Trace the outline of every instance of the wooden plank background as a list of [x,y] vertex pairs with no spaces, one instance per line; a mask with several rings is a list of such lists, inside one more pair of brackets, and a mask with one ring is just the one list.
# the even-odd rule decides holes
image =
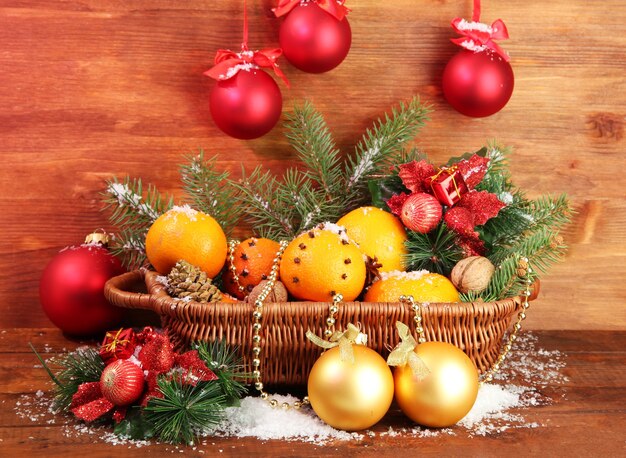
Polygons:
[[[247,142],[226,137],[212,124],[206,98],[213,82],[202,76],[218,48],[240,46],[242,2],[231,0],[36,1],[2,0],[0,8],[0,327],[49,326],[38,304],[38,282],[45,264],[63,246],[79,243],[89,230],[107,225],[99,199],[106,178],[131,174],[179,196],[178,166],[185,155],[200,148],[219,156],[220,166],[238,175],[241,161],[249,168],[261,163],[280,173],[293,159],[280,127],[261,139]],[[438,162],[458,153],[475,150],[493,137],[516,148],[511,167],[516,183],[532,194],[568,192],[579,214],[565,236],[571,248],[566,261],[545,278],[541,296],[529,313],[528,326],[537,329],[626,329],[626,232],[624,124],[626,113],[626,1],[588,2],[581,0],[483,2],[483,21],[504,18],[512,39],[501,44],[510,52],[517,81],[513,97],[503,112],[484,120],[463,117],[446,105],[439,88],[443,67],[457,49],[447,40],[454,35],[448,23],[455,16],[471,17],[471,1],[351,0],[350,22],[353,30],[353,46],[347,60],[334,71],[321,75],[304,74],[283,62],[283,67],[292,83],[292,90],[283,89],[286,110],[307,97],[324,113],[341,147],[348,151],[370,123],[397,101],[419,94],[436,109],[416,144]],[[269,0],[249,1],[251,47],[275,46],[280,21],[271,17]]]

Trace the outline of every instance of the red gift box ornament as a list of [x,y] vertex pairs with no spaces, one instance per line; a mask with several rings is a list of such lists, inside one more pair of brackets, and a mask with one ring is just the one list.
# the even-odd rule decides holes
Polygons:
[[135,334],[131,328],[125,329],[121,328],[116,331],[110,331],[106,333],[100,349],[99,354],[104,362],[108,364],[113,361],[119,359],[127,359],[134,353],[135,347]]
[[453,167],[440,169],[438,173],[429,178],[431,188],[435,196],[444,205],[450,207],[460,201],[463,196],[468,192],[468,187],[460,171],[455,166]]

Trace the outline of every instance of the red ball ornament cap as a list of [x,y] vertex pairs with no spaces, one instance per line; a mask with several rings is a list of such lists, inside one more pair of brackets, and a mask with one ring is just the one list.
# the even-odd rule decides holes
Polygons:
[[288,88],[290,83],[278,65],[276,61],[282,54],[282,49],[278,48],[271,48],[254,51],[250,51],[242,46],[242,51],[238,53],[225,49],[218,50],[215,59],[215,65],[210,69],[203,73],[205,75],[219,81],[227,80],[233,77],[240,71],[248,71],[260,68],[271,68],[277,76],[281,78]]
[[272,9],[276,17],[280,17],[286,15],[297,6],[309,3],[313,3],[320,7],[323,10],[335,17],[337,20],[341,21],[351,10],[344,5],[345,0],[279,0],[277,7]]
[[248,50],[248,26],[246,1],[244,0],[243,38],[241,46],[241,52],[237,53],[227,49],[219,49],[216,54],[213,67],[202,74],[218,81],[222,81],[227,80],[233,77],[240,71],[248,71],[260,68],[271,68],[277,76],[281,78],[288,88],[290,86],[289,82],[276,61],[282,54],[282,48],[268,48],[255,51]]
[[503,21],[499,18],[490,25],[479,22],[481,9],[480,8],[480,0],[474,0],[473,18],[471,22],[458,17],[452,20],[452,26],[456,32],[463,37],[451,39],[452,42],[470,51],[479,52],[490,50],[496,53],[506,61],[510,60],[508,53],[492,40],[504,40],[509,38],[508,31]]

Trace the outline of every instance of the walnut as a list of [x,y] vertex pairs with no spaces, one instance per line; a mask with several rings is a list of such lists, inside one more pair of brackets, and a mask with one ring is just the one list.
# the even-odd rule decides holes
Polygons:
[[455,265],[451,273],[451,281],[460,292],[465,293],[471,291],[480,292],[487,288],[495,269],[494,265],[487,258],[480,256],[471,256],[460,261]]
[[[286,289],[284,285],[281,281],[276,281],[273,288],[272,292],[268,296],[264,302],[268,303],[273,302],[286,302],[288,298],[288,294]],[[247,297],[246,300],[247,303],[254,303],[258,297],[261,293],[268,281],[267,280],[263,280],[253,289]]]

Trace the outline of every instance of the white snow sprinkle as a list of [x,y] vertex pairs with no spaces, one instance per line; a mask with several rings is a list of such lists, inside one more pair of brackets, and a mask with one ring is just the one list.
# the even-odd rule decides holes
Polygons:
[[120,183],[110,183],[107,189],[107,192],[117,199],[120,207],[128,206],[134,209],[137,213],[148,216],[151,220],[155,220],[159,216],[155,210],[143,200],[142,196],[135,193],[126,184]]

